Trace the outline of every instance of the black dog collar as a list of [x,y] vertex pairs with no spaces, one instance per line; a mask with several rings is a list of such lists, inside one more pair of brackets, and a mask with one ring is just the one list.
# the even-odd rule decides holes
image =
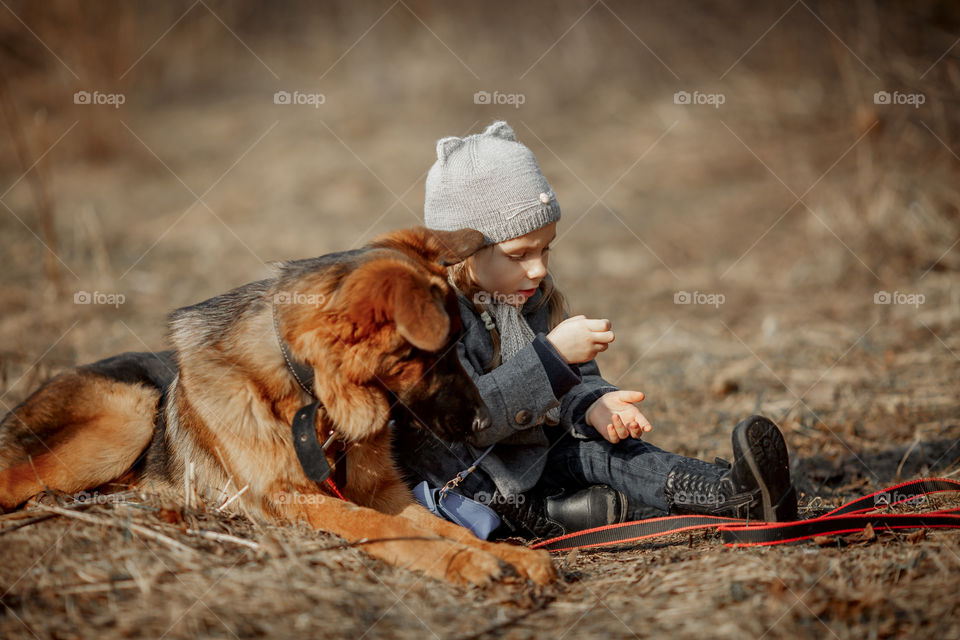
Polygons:
[[[331,476],[331,468],[325,454],[326,450],[332,443],[337,435],[332,427],[331,434],[325,443],[321,446],[316,433],[316,418],[318,410],[322,405],[314,390],[314,371],[305,363],[294,358],[290,349],[280,332],[275,307],[271,306],[275,331],[279,346],[289,370],[301,388],[316,401],[302,407],[296,413],[291,424],[294,446],[298,459],[307,477],[318,484],[326,481]],[[337,461],[337,482],[342,488],[346,483],[346,463],[344,450]]]
[[295,415],[292,424],[292,430],[294,441],[294,447],[301,465],[307,477],[319,484],[324,482],[331,476],[331,468],[325,454],[325,450],[332,442],[335,436],[333,432],[325,443],[321,445],[316,434],[316,416],[320,405],[319,400],[299,409]]
[[314,385],[314,376],[312,368],[305,363],[294,358],[290,349],[280,332],[279,327],[279,322],[275,311],[275,307],[271,304],[271,309],[275,331],[279,346],[289,370],[290,370],[300,387],[309,395],[313,397],[317,397],[313,389]]

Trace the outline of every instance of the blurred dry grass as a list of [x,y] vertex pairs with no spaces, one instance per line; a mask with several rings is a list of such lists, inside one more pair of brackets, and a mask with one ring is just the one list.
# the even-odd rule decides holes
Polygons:
[[[749,412],[763,411],[784,426],[806,498],[833,501],[900,478],[957,471],[960,430],[958,240],[960,236],[960,11],[950,2],[752,3],[505,2],[437,3],[11,2],[0,8],[0,71],[5,119],[0,137],[0,256],[0,411],[5,411],[58,369],[123,351],[162,348],[165,313],[263,275],[268,261],[355,247],[381,231],[417,223],[437,137],[475,132],[495,118],[506,118],[537,155],[565,210],[551,267],[577,312],[612,318],[618,341],[599,361],[606,376],[626,388],[643,388],[655,443],[694,456],[728,455],[730,426]],[[302,530],[187,513],[202,528],[254,539],[265,551],[198,541],[206,559],[192,565],[126,531],[52,518],[0,536],[5,562],[0,574],[0,629],[5,636],[131,635],[276,635],[323,630],[326,635],[359,636],[379,618],[369,635],[420,636],[426,627],[442,635],[475,632],[524,610],[532,614],[490,635],[628,634],[810,636],[917,635],[956,636],[957,537],[943,532],[913,542],[902,536],[831,551],[804,547],[733,553],[700,541],[691,548],[655,545],[617,554],[589,554],[569,562],[583,576],[544,598],[516,586],[467,595],[372,563],[352,550],[313,552],[333,541]],[[105,518],[137,518],[164,531],[153,496],[128,504],[89,507]],[[323,93],[321,107],[273,104],[277,90]],[[124,94],[121,108],[73,104],[75,91]],[[674,305],[676,291],[721,293],[721,307]],[[720,108],[674,104],[676,91],[724,94]],[[122,293],[121,306],[72,304],[76,291]],[[921,107],[874,104],[877,90],[925,96]],[[474,104],[476,91],[523,94],[523,106]],[[879,291],[924,295],[923,305],[874,305]]]

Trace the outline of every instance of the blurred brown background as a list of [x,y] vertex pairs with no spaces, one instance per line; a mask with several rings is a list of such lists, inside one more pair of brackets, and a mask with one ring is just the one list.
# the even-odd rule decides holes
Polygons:
[[[0,368],[7,407],[55,369],[122,351],[163,348],[164,314],[269,273],[267,262],[356,247],[378,233],[421,221],[424,177],[439,137],[472,133],[503,117],[535,152],[565,211],[551,267],[576,312],[612,318],[619,339],[600,362],[608,378],[649,393],[649,416],[665,438],[683,422],[662,413],[677,402],[692,403],[694,428],[716,411],[738,415],[757,406],[779,417],[836,411],[858,383],[891,385],[859,400],[877,410],[928,403],[956,417],[958,289],[958,109],[960,12],[949,2],[820,4],[549,2],[253,3],[11,2],[1,10],[4,130],[0,138],[3,274],[0,284]],[[728,367],[739,391],[721,400],[709,398],[708,389]],[[676,305],[674,294],[722,294],[723,305]],[[873,304],[876,292],[923,295],[923,304]],[[910,389],[915,376],[933,370],[937,379],[923,402]],[[901,381],[895,369],[904,358],[924,364]],[[92,305],[73,304],[76,292],[90,293]],[[278,90],[301,104],[276,104]],[[875,103],[878,90],[891,94],[891,104]]]
[[[758,6],[613,3],[230,3],[9,3],[0,14],[3,59],[2,216],[4,268],[0,289],[0,367],[8,407],[51,371],[118,352],[162,348],[165,313],[269,273],[266,262],[356,247],[380,232],[421,221],[424,177],[439,137],[474,133],[503,117],[536,153],[565,210],[552,267],[575,312],[612,318],[619,338],[600,363],[608,378],[648,392],[651,421],[681,428],[663,412],[675,402],[693,403],[697,423],[708,409],[736,415],[757,406],[779,417],[836,411],[856,382],[894,386],[858,400],[873,409],[923,405],[956,413],[957,343],[952,332],[960,316],[957,280],[960,47],[954,47],[960,14],[951,3],[835,3]],[[721,294],[724,304],[674,305],[677,292]],[[709,399],[708,388],[732,366],[733,398]],[[921,401],[909,386],[932,368],[931,392]],[[904,357],[924,364],[901,381],[893,374]],[[902,304],[874,305],[877,292],[899,293]]]
[[856,493],[899,478],[955,472],[960,456],[960,286],[960,10],[954,2],[473,2],[42,2],[4,0],[0,15],[3,120],[0,135],[0,411],[6,411],[51,373],[121,351],[164,348],[165,314],[269,273],[270,260],[303,257],[359,246],[380,232],[421,222],[424,180],[439,137],[475,133],[496,119],[506,119],[537,155],[564,211],[550,265],[574,312],[612,319],[618,340],[599,360],[607,379],[648,393],[643,410],[656,428],[650,440],[693,456],[729,455],[729,428],[748,413],[763,411],[783,425],[806,497]]

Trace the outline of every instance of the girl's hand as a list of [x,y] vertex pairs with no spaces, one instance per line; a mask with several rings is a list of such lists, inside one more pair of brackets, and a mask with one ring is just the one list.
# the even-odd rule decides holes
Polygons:
[[645,397],[643,393],[639,391],[618,390],[605,394],[596,400],[588,409],[586,413],[586,422],[595,428],[602,437],[613,444],[629,437],[639,439],[644,432],[649,432],[652,428],[649,422],[633,403],[642,401]]
[[557,325],[546,337],[568,364],[574,364],[587,362],[595,358],[597,353],[606,350],[615,337],[608,319],[588,319],[583,315],[579,315],[568,318]]

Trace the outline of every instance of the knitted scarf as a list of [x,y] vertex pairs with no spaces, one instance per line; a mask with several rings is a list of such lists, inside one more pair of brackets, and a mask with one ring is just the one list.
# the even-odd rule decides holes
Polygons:
[[[500,339],[501,363],[506,362],[535,338],[535,334],[522,314],[520,308],[504,302],[494,301],[487,303],[487,308],[497,328]],[[560,407],[554,407],[545,414],[553,422],[558,421],[560,416]]]

